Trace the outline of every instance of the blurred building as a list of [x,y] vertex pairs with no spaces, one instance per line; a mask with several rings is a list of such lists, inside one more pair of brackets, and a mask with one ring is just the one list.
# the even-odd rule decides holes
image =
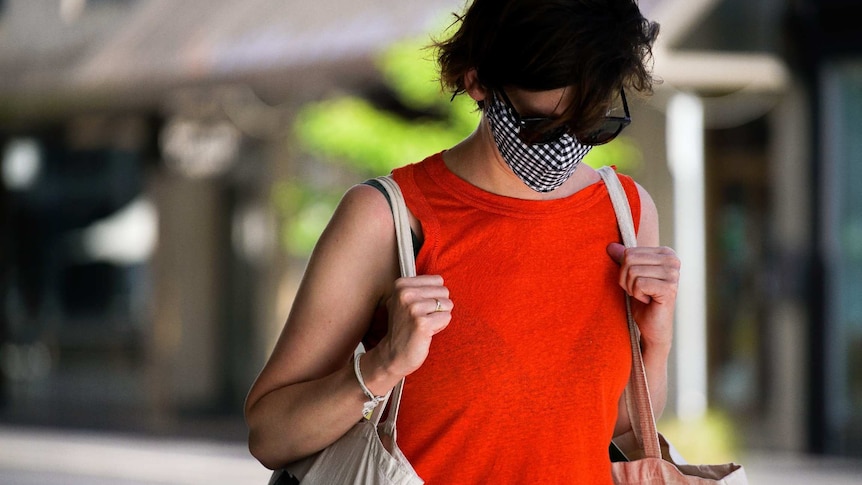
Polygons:
[[79,426],[118,426],[169,432],[199,421],[209,423],[222,416],[237,423],[246,391],[268,352],[289,306],[291,265],[277,248],[271,197],[271,182],[315,169],[296,167],[303,160],[288,143],[291,118],[300,104],[339,90],[361,90],[380,83],[371,57],[393,40],[425,33],[454,3],[433,0],[417,7],[394,1],[373,2],[253,0],[248,2],[111,0],[0,1],[0,145],[3,149],[2,246],[0,353],[4,420]]
[[[297,106],[339,90],[370,92],[382,82],[371,59],[393,40],[423,34],[462,1],[434,0],[411,4],[397,1],[187,0],[0,0],[0,141],[3,182],[0,195],[0,421],[43,425],[118,427],[157,432],[194,431],[215,421],[240,425],[241,402],[284,319],[301,264],[279,252],[270,191],[274,179],[329,176],[290,143],[289,128]],[[653,194],[663,217],[664,242],[679,249],[685,265],[671,411],[683,416],[703,413],[707,406],[725,410],[743,427],[747,445],[862,456],[862,302],[856,289],[862,282],[862,179],[857,132],[862,123],[862,32],[851,20],[860,2],[832,0],[642,0],[642,10],[662,23],[661,43],[656,48],[656,73],[665,80],[651,100],[632,106],[636,121],[627,132],[643,149],[646,162],[637,177]]]

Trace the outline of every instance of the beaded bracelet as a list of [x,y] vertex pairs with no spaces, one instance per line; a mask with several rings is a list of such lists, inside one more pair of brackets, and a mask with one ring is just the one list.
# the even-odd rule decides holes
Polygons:
[[357,380],[364,393],[370,400],[364,403],[362,412],[364,419],[370,419],[372,413],[379,403],[386,399],[386,396],[376,396],[367,387],[362,376],[360,368],[360,359],[366,352],[359,352],[354,359],[354,369]]

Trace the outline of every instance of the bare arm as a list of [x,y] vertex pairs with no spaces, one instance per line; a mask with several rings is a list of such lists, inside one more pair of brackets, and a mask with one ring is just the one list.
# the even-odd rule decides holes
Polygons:
[[[641,202],[641,216],[638,234],[638,247],[626,249],[621,245],[614,243],[609,246],[608,251],[612,258],[621,264],[620,284],[632,297],[632,311],[641,333],[641,346],[653,409],[656,419],[662,415],[667,399],[667,362],[672,344],[674,309],[678,285],[680,262],[672,249],[659,246],[658,214],[653,200],[643,188],[638,186]],[[618,419],[614,435],[621,435],[632,428],[624,398],[620,400]]]
[[[377,306],[386,302],[390,311],[390,329],[384,340],[361,360],[362,372],[369,390],[380,396],[424,362],[432,335],[447,325],[452,304],[440,277],[430,276],[396,280],[398,273],[394,228],[389,207],[382,195],[373,187],[357,186],[347,192],[313,252],[289,316],[270,358],[249,392],[245,409],[251,453],[266,467],[276,468],[317,451],[334,442],[361,418],[362,405],[367,399],[357,382],[350,359],[352,352],[366,331]],[[433,313],[437,298],[447,311]]]

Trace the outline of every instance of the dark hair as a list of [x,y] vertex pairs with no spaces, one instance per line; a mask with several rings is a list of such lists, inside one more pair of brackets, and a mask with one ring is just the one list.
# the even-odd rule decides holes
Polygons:
[[456,15],[457,30],[450,38],[433,43],[437,49],[443,87],[456,95],[465,92],[464,77],[470,69],[476,68],[479,82],[485,87],[492,90],[510,86],[533,91],[539,91],[574,86],[574,100],[558,121],[569,125],[577,135],[589,132],[599,125],[606,114],[610,103],[622,87],[648,94],[652,92],[653,78],[651,73],[652,45],[658,33],[658,24],[643,17],[635,0],[475,0],[463,15]]

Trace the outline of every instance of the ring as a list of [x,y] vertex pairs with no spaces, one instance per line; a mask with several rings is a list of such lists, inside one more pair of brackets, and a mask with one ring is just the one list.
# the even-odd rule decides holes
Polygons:
[[434,310],[434,312],[440,312],[442,311],[442,307],[441,302],[437,299],[435,297],[436,306]]

